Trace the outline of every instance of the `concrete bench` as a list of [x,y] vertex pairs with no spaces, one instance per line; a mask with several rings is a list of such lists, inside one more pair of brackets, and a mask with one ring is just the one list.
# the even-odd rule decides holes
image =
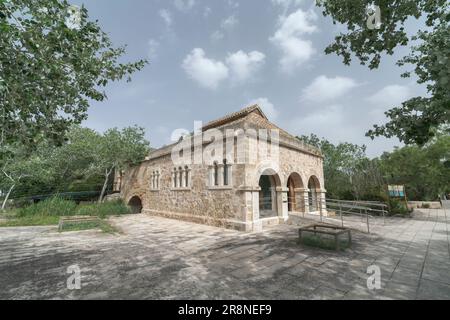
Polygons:
[[346,234],[348,238],[349,246],[351,246],[352,241],[351,230],[347,228],[330,225],[320,224],[315,224],[300,228],[299,229],[299,243],[303,243],[303,233],[314,233],[314,235],[321,234],[333,236],[335,241],[335,247],[338,252],[340,250],[339,237],[344,234]]
[[100,218],[95,216],[68,216],[66,217],[61,217],[59,221],[58,228],[59,231],[63,231],[62,230],[65,224],[81,223],[92,222],[100,222]]

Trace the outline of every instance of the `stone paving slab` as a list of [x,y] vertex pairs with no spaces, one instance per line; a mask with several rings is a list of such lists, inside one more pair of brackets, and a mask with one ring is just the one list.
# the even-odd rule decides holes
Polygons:
[[[297,227],[285,225],[272,227],[260,233],[245,233],[145,215],[130,215],[110,220],[123,232],[116,235],[105,234],[95,230],[77,232],[59,233],[52,227],[0,228],[0,299],[370,299],[450,299],[450,249],[447,214],[442,210],[421,210],[411,219],[386,219],[386,224],[373,226],[371,235],[360,232],[353,232],[354,245],[344,252],[326,251],[297,244]],[[67,267],[77,264],[81,270],[81,290],[67,290]],[[367,267],[377,265],[381,271],[381,290],[367,289]]]

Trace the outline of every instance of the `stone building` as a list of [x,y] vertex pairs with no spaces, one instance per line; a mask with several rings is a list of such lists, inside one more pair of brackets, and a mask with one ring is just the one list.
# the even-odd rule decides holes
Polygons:
[[[257,231],[268,225],[283,223],[303,213],[318,214],[326,214],[323,166],[323,158],[319,150],[302,142],[270,122],[259,106],[255,105],[206,124],[176,143],[151,152],[147,158],[139,165],[126,170],[120,177],[116,177],[115,185],[123,199],[138,212],[201,223],[227,227],[245,231]],[[217,134],[223,134],[223,140],[217,139]],[[215,143],[216,148],[210,147]]]

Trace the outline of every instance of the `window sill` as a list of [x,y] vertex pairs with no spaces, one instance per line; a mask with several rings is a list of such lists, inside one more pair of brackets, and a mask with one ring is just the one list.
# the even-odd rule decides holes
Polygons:
[[233,186],[209,186],[208,189],[209,190],[217,191],[224,190],[232,190],[233,188]]
[[193,189],[190,187],[185,187],[181,188],[171,188],[171,191],[190,191]]
[[158,192],[162,190],[159,189],[150,189],[150,192]]

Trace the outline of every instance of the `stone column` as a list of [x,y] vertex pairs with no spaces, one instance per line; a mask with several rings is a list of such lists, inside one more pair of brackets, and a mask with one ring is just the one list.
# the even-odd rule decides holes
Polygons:
[[318,189],[317,191],[317,195],[319,203],[319,210],[320,210],[322,215],[327,216],[326,199],[326,195],[327,191],[324,189]]
[[285,187],[278,187],[276,188],[277,194],[277,198],[276,196],[277,202],[277,210],[279,218],[283,220],[283,221],[287,221],[289,217],[288,208],[288,193],[289,189]]
[[214,187],[214,168],[215,167],[211,166],[207,169],[209,170],[208,175],[208,180],[209,178],[208,185],[210,187]]
[[305,206],[304,189],[302,188],[295,188],[294,191],[294,198],[295,206],[293,211],[298,212],[305,212]]
[[262,222],[260,221],[259,210],[259,195],[260,187],[240,187],[240,189],[243,193],[243,198],[244,204],[242,210],[243,221],[245,224],[245,231],[262,231]]
[[302,195],[303,199],[304,206],[303,211],[304,209],[304,213],[308,213],[310,212],[309,203],[309,192],[310,190],[306,188],[300,189],[302,191],[300,191]]

